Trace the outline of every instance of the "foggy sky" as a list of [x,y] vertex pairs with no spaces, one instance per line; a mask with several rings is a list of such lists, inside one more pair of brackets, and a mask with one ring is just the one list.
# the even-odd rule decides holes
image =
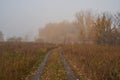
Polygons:
[[74,18],[75,13],[80,11],[81,10],[90,10],[100,12],[107,11],[112,12],[116,12],[120,11],[120,0],[0,0],[0,31],[2,31],[5,36],[5,37],[18,36],[22,36],[26,35],[33,36],[37,35],[38,31],[39,28],[43,27],[46,23],[51,22],[58,22],[64,20],[73,20]]

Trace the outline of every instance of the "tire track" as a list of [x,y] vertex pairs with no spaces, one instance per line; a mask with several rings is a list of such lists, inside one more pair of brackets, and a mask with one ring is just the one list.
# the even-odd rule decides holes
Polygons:
[[66,79],[69,80],[79,80],[79,77],[78,79],[72,70],[67,62],[64,58],[62,54],[61,55],[61,51],[58,53],[60,57],[64,67],[66,74]]
[[29,77],[28,79],[31,80],[39,80],[39,76],[40,77],[42,73],[47,60],[49,55],[51,54],[52,50],[50,50],[45,56],[43,61],[42,62],[38,67],[34,74]]

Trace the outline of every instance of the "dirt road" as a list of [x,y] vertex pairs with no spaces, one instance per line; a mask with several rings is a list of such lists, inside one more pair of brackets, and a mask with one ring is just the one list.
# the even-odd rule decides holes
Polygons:
[[[49,51],[45,56],[43,61],[42,62],[38,67],[34,74],[29,77],[29,80],[40,80],[41,78],[40,77],[44,75],[46,77],[48,76],[53,77],[55,78],[54,79],[54,80],[58,79],[56,80],[62,80],[64,79],[59,78],[61,77],[57,78],[55,76],[57,75],[54,75],[50,76],[51,72],[50,74],[50,72],[55,70],[53,69],[59,70],[59,68],[58,63],[57,65],[56,63],[56,59],[59,63],[59,65],[62,65],[62,67],[65,73],[66,74],[62,76],[65,76],[64,80],[73,80],[79,80],[76,76],[67,62],[64,58],[63,55],[62,55],[60,50],[58,49],[57,51],[56,50],[54,51],[54,50]],[[57,69],[55,68],[49,67],[47,70],[46,67],[48,67],[50,64],[51,66],[51,62],[53,67],[54,66],[58,67]],[[48,78],[44,78],[44,80],[53,80],[53,78]],[[56,73],[54,74],[60,75],[60,73]],[[51,55],[51,59],[48,59],[50,56]],[[58,55],[58,57],[57,57],[54,56],[56,54],[56,56]],[[53,52],[54,54],[54,55],[52,55]],[[57,52],[56,53],[55,54],[55,52],[56,51]],[[45,70],[46,68],[46,72]],[[57,59],[58,58],[60,59]],[[52,71],[49,71],[50,70]]]

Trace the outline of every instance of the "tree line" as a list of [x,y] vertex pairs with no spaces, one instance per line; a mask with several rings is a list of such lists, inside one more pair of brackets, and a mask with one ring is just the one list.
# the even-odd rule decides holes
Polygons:
[[115,13],[117,14],[112,15],[109,13],[103,13],[96,16],[92,14],[89,12],[81,12],[76,15],[77,20],[75,21],[76,27],[77,25],[80,31],[80,39],[82,43],[90,42],[90,41],[94,43],[101,44],[120,44],[120,13]]
[[5,39],[4,35],[2,31],[0,31],[0,42],[30,42],[29,37],[27,34],[25,37],[14,36],[10,37],[9,37]]
[[[86,43],[95,44],[107,44],[116,45],[120,45],[120,12],[118,12],[113,14],[107,13],[109,12],[101,13],[102,14],[95,13],[88,11],[81,11],[77,13],[76,12],[75,18],[76,19],[71,22],[67,21],[64,21],[56,23],[50,23],[46,24],[44,28],[39,30],[39,34],[37,38],[35,38],[35,42],[48,43],[75,43],[88,44]],[[25,39],[23,39],[20,37],[11,37],[7,39],[6,40],[6,41],[11,42],[20,42],[29,41],[28,37],[26,35]],[[1,30],[0,33],[0,42],[1,42],[5,41],[4,36]]]
[[50,23],[46,24],[45,28],[40,30],[39,32],[39,36],[38,41],[54,42],[69,43],[87,43],[104,44],[111,44],[113,45],[120,44],[120,13],[111,14],[106,12],[107,13],[97,14],[92,13],[94,12],[86,11],[80,11],[75,15],[76,19],[75,20],[71,22],[65,21],[58,23]]

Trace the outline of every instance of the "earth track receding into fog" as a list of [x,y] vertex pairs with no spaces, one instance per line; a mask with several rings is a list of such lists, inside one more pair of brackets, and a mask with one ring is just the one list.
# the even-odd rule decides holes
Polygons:
[[[53,50],[50,50],[45,56],[42,62],[41,61],[41,65],[40,63],[38,67],[35,72],[35,73],[28,78],[30,80],[40,80],[40,76],[42,75],[44,69],[49,56],[49,54],[50,56]],[[69,65],[62,54],[61,55],[61,51],[59,51],[57,52],[60,57],[62,63],[65,71],[66,77],[67,80],[79,80],[79,78],[77,78],[77,77],[74,73]]]
[[51,50],[45,55],[44,59],[38,67],[34,74],[29,77],[28,79],[31,80],[39,80],[39,76],[40,77],[42,73],[47,60],[49,55],[50,55],[52,50]]

